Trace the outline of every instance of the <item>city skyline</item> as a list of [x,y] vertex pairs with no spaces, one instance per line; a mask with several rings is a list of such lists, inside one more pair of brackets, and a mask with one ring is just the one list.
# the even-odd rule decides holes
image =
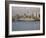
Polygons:
[[16,16],[18,13],[21,17],[22,16],[25,14],[28,16],[29,15],[30,17],[33,13],[35,17],[37,12],[37,15],[41,14],[40,13],[40,8],[30,7],[12,7],[12,16]]

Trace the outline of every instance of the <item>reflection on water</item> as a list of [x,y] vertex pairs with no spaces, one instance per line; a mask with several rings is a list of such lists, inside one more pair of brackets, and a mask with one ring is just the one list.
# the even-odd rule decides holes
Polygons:
[[16,21],[12,23],[12,31],[20,31],[31,30],[40,30],[40,21],[29,21],[31,22],[25,21]]

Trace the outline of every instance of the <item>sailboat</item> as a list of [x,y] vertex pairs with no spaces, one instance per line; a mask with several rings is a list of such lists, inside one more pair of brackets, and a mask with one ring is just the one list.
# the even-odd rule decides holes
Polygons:
[[39,21],[41,19],[38,18],[38,14],[36,12],[36,16],[35,21]]

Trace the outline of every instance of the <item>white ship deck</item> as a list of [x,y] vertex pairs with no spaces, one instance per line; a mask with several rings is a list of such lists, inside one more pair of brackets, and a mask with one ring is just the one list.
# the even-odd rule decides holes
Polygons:
[[19,19],[15,19],[18,20],[22,20],[27,21],[25,20],[30,21],[31,19],[31,21],[36,19],[30,18],[21,18]]

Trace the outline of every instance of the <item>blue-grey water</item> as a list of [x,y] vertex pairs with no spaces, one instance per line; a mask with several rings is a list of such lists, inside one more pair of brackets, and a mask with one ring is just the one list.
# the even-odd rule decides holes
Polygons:
[[14,21],[16,22],[12,22],[12,31],[20,31],[31,30],[40,30],[40,21]]

